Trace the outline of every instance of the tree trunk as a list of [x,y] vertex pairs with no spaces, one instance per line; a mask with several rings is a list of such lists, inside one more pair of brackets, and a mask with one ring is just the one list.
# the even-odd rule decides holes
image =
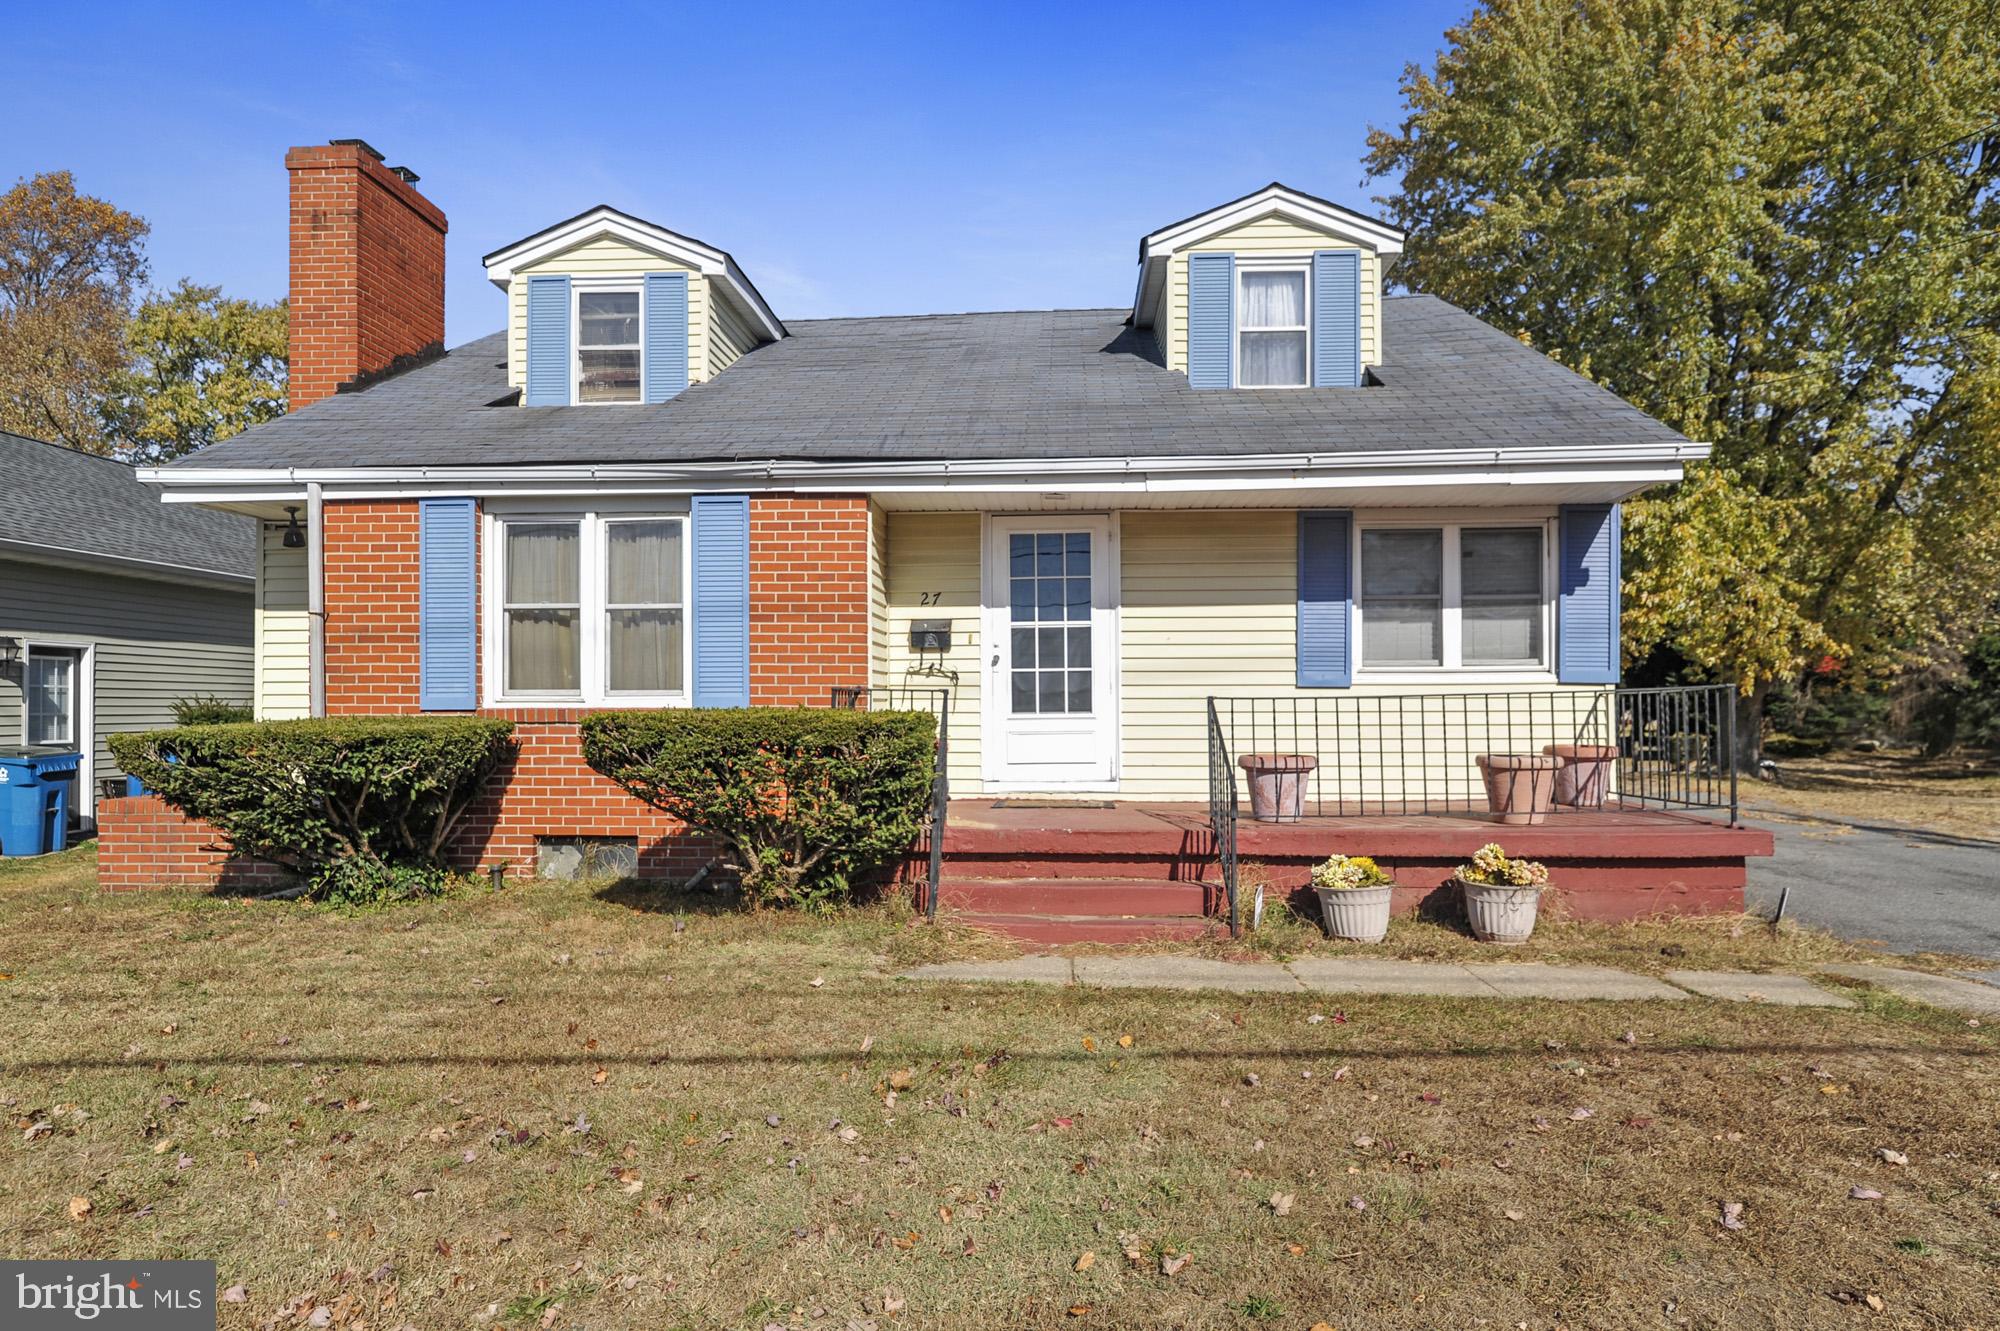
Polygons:
[[1769,689],[1768,680],[1760,679],[1749,694],[1739,692],[1735,699],[1735,749],[1734,760],[1737,770],[1742,773],[1755,774],[1762,759],[1762,730]]

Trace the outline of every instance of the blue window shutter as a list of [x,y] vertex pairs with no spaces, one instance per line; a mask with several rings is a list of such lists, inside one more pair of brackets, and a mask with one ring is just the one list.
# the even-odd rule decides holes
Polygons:
[[1297,686],[1348,688],[1352,682],[1352,634],[1351,513],[1347,511],[1300,511],[1298,518]]
[[473,499],[428,499],[419,502],[419,707],[426,712],[476,709],[476,507]]
[[749,500],[747,495],[698,495],[692,498],[693,704],[700,707],[744,707],[749,705]]
[[1234,385],[1234,255],[1227,253],[1196,253],[1188,257],[1188,375],[1190,386],[1197,389],[1227,389]]
[[1558,677],[1561,682],[1579,684],[1616,684],[1620,677],[1621,523],[1618,504],[1562,506],[1559,519]]
[[685,272],[647,274],[644,285],[644,402],[664,402],[684,391],[689,383],[689,277]]
[[527,359],[525,381],[525,403],[529,406],[570,405],[572,368],[571,345],[571,284],[568,276],[535,276],[527,278]]
[[1313,302],[1312,355],[1312,383],[1319,387],[1361,387],[1360,336],[1360,252],[1355,250],[1317,251],[1312,260]]

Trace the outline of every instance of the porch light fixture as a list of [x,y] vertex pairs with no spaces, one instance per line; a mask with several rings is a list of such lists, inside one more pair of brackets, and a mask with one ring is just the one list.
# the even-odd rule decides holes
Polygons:
[[22,645],[21,639],[9,636],[0,636],[0,668],[9,668],[18,663],[21,657]]
[[285,529],[282,540],[283,547],[289,549],[302,549],[307,545],[306,534],[299,521],[298,516],[299,509],[295,506],[287,506],[285,510],[289,516],[289,522]]

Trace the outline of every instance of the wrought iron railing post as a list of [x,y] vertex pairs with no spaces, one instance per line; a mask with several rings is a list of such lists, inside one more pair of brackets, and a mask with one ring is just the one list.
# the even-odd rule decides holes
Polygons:
[[950,694],[947,690],[938,690],[937,726],[928,889],[926,907],[926,919],[934,922],[940,898],[944,847],[949,805],[948,770],[949,765],[948,722],[950,707]]
[[[1722,711],[1722,727],[1724,735],[1724,749],[1729,781],[1729,820],[1731,827],[1739,823],[1739,800],[1738,785],[1739,769],[1737,738],[1738,710],[1736,697],[1724,695],[1719,701]],[[1730,686],[1720,686],[1726,690]]]

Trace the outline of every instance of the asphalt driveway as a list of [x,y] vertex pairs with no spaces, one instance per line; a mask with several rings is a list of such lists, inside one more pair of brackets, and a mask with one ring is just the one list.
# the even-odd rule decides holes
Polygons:
[[1892,825],[1780,816],[1773,811],[1749,810],[1744,820],[1773,832],[1776,852],[1771,860],[1751,860],[1747,898],[1751,910],[1770,916],[1788,885],[1787,917],[1828,929],[1851,940],[1878,942],[1893,951],[1945,951],[1993,958],[1997,967],[1981,977],[2000,980],[2000,842]]

